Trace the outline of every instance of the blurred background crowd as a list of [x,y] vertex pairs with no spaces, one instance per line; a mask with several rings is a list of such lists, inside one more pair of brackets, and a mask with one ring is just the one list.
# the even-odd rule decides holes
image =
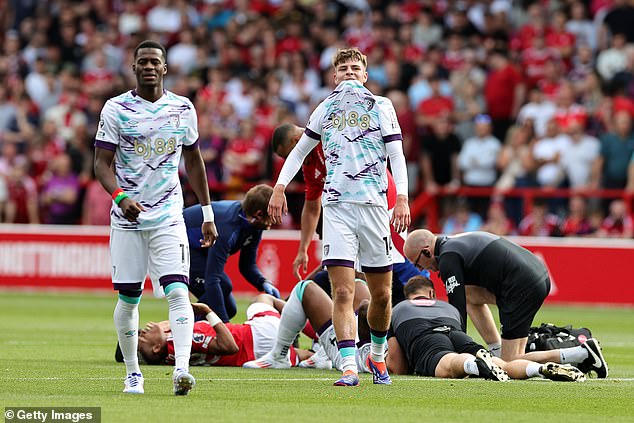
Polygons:
[[[93,178],[92,167],[94,135],[104,101],[136,85],[131,66],[134,47],[143,39],[159,39],[168,49],[165,88],[192,99],[199,116],[200,145],[214,199],[237,198],[253,183],[273,183],[282,162],[271,153],[270,136],[275,126],[286,121],[303,126],[313,109],[333,89],[331,59],[338,47],[357,46],[368,56],[369,90],[392,99],[402,128],[410,181],[410,198],[428,194],[440,200],[442,230],[447,234],[482,228],[496,233],[544,236],[592,236],[633,238],[631,203],[634,185],[634,0],[444,0],[337,0],[5,0],[0,3],[0,223],[109,224],[110,197]],[[289,196],[290,212],[285,227],[297,227],[303,199],[300,174],[296,189]],[[565,194],[539,197],[528,207],[512,194],[520,187]],[[490,188],[486,196],[470,196],[466,188]],[[195,199],[186,188],[186,203]]]

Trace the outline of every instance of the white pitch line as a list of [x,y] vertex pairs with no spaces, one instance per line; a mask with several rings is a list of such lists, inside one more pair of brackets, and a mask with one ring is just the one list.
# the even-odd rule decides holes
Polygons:
[[[197,378],[197,381],[216,381],[229,382],[252,381],[265,381],[270,382],[281,381],[285,382],[292,381],[330,381],[334,378],[329,377],[327,378]],[[61,381],[70,380],[99,381],[116,381],[123,380],[123,378],[108,377],[96,378],[76,378],[54,377],[30,378],[15,378],[9,377],[7,378],[0,378],[0,381]],[[451,379],[425,377],[398,377],[397,381],[446,381]],[[609,378],[605,379],[589,378],[585,382],[607,382],[611,381],[626,382],[634,381],[634,378]],[[147,378],[145,380],[171,380],[171,378]],[[478,378],[470,379],[453,379],[452,381],[478,380]],[[546,379],[541,379],[535,378],[536,381],[549,381]]]

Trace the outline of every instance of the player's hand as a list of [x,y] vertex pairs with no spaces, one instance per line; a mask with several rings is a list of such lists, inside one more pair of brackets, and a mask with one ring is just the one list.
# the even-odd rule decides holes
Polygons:
[[195,315],[201,316],[205,316],[209,313],[213,311],[211,309],[207,304],[201,303],[191,303]]
[[396,232],[400,233],[406,230],[410,226],[411,222],[411,218],[408,200],[406,196],[401,194],[397,196],[396,204],[393,211],[392,217],[390,222],[393,226]]
[[274,296],[276,298],[280,298],[280,293],[278,289],[269,281],[265,281],[263,284],[263,292],[270,295]]
[[202,229],[203,239],[200,240],[201,244],[201,247],[211,247],[215,242],[218,237],[218,233],[214,222],[203,222]]
[[285,186],[280,184],[279,184],[274,187],[273,193],[270,199],[268,207],[268,213],[272,220],[272,224],[282,224],[282,216],[287,214],[287,205],[286,198],[284,192]]
[[306,274],[308,269],[307,270],[308,260],[309,262],[308,255],[304,252],[298,252],[297,255],[292,264],[293,272],[294,276],[299,280],[303,280],[303,276],[300,272],[300,268],[302,273]]
[[133,222],[137,222],[137,219],[140,213],[145,210],[143,206],[139,203],[135,201],[128,197],[123,199],[119,204],[124,216],[128,221]]

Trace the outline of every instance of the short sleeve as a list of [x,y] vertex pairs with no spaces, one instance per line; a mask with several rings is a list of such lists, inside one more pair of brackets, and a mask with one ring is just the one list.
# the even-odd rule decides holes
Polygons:
[[397,115],[392,103],[389,99],[385,98],[379,103],[379,121],[381,130],[381,134],[386,142],[397,140],[402,140],[401,128],[398,122]]
[[322,101],[316,108],[311,115],[306,125],[305,132],[306,135],[315,140],[320,141],[323,129],[323,124],[325,109],[324,103]]
[[118,121],[114,103],[109,99],[105,104],[101,112],[100,119],[95,138],[97,147],[100,144],[106,143],[115,145],[119,145],[119,121]]
[[187,117],[188,123],[187,127],[186,138],[184,141],[184,145],[188,145],[187,146],[195,144],[199,137],[198,128],[198,120],[196,111],[192,103],[187,99],[187,104],[189,108],[187,111]]

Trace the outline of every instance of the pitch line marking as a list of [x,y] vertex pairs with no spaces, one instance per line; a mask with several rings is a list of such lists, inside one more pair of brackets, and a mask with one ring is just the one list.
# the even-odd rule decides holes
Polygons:
[[[197,378],[197,381],[207,381],[211,382],[218,381],[224,382],[257,381],[265,381],[269,382],[280,381],[284,382],[293,381],[331,381],[332,377],[323,378]],[[9,381],[55,381],[74,380],[97,381],[118,381],[123,380],[123,377],[99,377],[77,378],[55,377],[31,377],[27,378],[13,377],[0,378],[0,380]],[[450,379],[426,377],[398,377],[397,381],[445,381],[449,380],[453,381],[476,380],[480,378],[466,379]],[[634,378],[612,378],[602,379],[592,378],[585,381],[588,382],[601,382],[605,381],[626,382],[633,382]],[[171,378],[163,377],[154,378],[150,377],[145,380],[172,380]],[[549,381],[546,379],[542,379],[534,378],[530,380],[541,381]]]

